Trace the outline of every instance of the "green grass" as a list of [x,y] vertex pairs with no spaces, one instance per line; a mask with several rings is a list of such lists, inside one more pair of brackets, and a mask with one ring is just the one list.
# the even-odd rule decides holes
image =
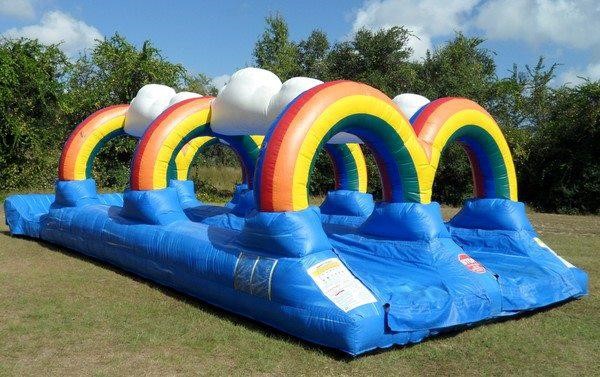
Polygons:
[[241,182],[241,171],[239,167],[235,166],[209,166],[198,164],[190,169],[189,178],[195,181],[199,199],[203,201],[213,203],[229,201],[233,193],[234,188],[236,184]]
[[[4,226],[0,236],[0,375],[291,375],[513,375],[526,376],[549,375],[597,375],[600,368],[600,301],[598,297],[600,266],[600,217],[567,216],[531,213],[531,217],[545,242],[570,261],[584,268],[590,275],[591,296],[546,311],[499,323],[492,323],[429,340],[413,346],[395,348],[353,359],[336,352],[312,345],[203,303],[69,251],[43,242],[9,236]],[[446,208],[446,216],[454,211]]]

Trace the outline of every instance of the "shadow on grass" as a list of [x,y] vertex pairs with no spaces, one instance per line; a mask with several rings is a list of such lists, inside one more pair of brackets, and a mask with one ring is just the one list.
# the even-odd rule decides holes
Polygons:
[[265,337],[290,343],[309,351],[322,353],[335,360],[348,362],[355,358],[342,352],[334,349],[314,344],[295,337],[262,323],[244,317],[208,303],[206,303],[192,296],[181,293],[173,288],[159,284],[106,262],[49,242],[24,236],[13,236],[7,231],[2,230],[0,233],[9,236],[33,242],[50,251],[60,253],[66,256],[80,260],[108,270],[147,286],[175,299],[192,306],[210,315],[218,318],[227,320],[228,322],[237,326],[241,325],[248,330],[259,333]]
[[429,337],[420,342],[403,345],[394,345],[390,347],[374,349],[358,356],[352,356],[341,351],[306,341],[269,326],[242,316],[205,302],[192,296],[181,293],[173,288],[159,284],[135,274],[103,261],[86,255],[45,241],[22,236],[11,236],[10,232],[3,230],[0,233],[9,236],[33,242],[51,251],[60,253],[66,256],[90,263],[136,281],[177,300],[181,301],[217,318],[224,319],[234,325],[241,325],[247,330],[259,333],[268,338],[287,342],[312,352],[320,353],[334,360],[347,363],[357,359],[379,355],[394,350],[400,350],[409,348],[421,343],[433,342],[451,338],[459,334],[485,325],[510,321],[525,319],[561,306],[573,300],[569,299],[539,309],[523,312],[509,316],[487,320],[469,325],[463,325],[441,331],[437,334]]

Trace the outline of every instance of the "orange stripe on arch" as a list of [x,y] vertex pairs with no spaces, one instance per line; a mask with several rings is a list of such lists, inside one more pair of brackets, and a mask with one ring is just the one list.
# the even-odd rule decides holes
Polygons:
[[[268,141],[269,152],[266,156],[263,166],[274,166],[273,172],[263,168],[261,172],[260,182],[265,182],[267,177],[278,171],[280,165],[285,163],[288,169],[288,174],[294,171],[295,158],[302,142],[304,136],[307,130],[301,135],[295,135],[296,142],[288,145],[296,150],[286,150],[288,158],[280,158],[279,147],[284,144],[285,140],[290,137],[287,131],[291,126],[295,117],[303,115],[298,113],[305,109],[304,104],[309,102],[312,97],[329,87],[340,82],[335,81],[320,85],[307,91],[293,104],[288,108],[283,116],[278,122],[273,134]],[[273,203],[276,195],[283,192],[291,194],[285,199],[289,201],[288,206],[292,207],[291,187],[291,183],[284,180],[284,184],[278,186],[279,180],[273,177],[271,187],[260,187],[261,203]],[[315,111],[322,112],[327,106],[323,106]],[[283,140],[275,145],[270,141]],[[272,211],[272,208],[266,208],[262,210]],[[285,200],[280,197],[279,200]]]
[[431,144],[440,131],[448,118],[462,110],[466,109],[470,109],[481,112],[491,118],[491,116],[486,110],[476,103],[466,98],[446,97],[434,101],[429,104],[417,118],[414,123],[413,127],[420,140],[426,143]]

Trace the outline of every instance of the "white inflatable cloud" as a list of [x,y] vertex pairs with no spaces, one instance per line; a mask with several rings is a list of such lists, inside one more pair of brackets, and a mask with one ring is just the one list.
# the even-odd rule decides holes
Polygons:
[[340,144],[353,143],[357,143],[362,144],[363,142],[361,139],[354,135],[349,133],[344,132],[340,132],[332,137],[327,143],[330,144]]
[[[303,92],[323,83],[319,80],[306,77],[294,77],[282,83],[276,75],[269,71],[257,68],[245,68],[233,74],[228,82],[219,92],[212,104],[211,129],[216,133],[224,135],[266,135],[272,123],[280,114],[290,102]],[[340,133],[330,140],[335,143],[360,142],[360,139],[345,133]]]
[[174,89],[165,85],[155,84],[149,84],[142,87],[131,101],[130,106],[126,114],[124,129],[127,134],[139,138],[143,135],[145,131],[155,118],[159,116],[162,112],[170,106],[176,103],[189,98],[201,97],[198,93],[184,92],[176,93]]
[[[272,123],[293,100],[302,93],[324,82],[316,79],[305,77],[294,77],[284,82],[281,88],[277,94],[273,96],[269,105],[267,113],[266,132]],[[356,143],[361,143],[362,141],[353,135],[343,132],[335,135],[327,142],[333,144]]]
[[417,94],[409,93],[403,93],[393,98],[393,100],[396,104],[399,109],[406,117],[409,120],[417,111],[430,102],[426,97]]
[[323,83],[322,81],[316,79],[305,77],[295,77],[289,79],[283,83],[280,89],[271,99],[268,108],[266,122],[267,131],[271,124],[279,115],[289,103],[293,101],[298,95],[314,87]]
[[185,100],[193,98],[199,98],[203,96],[199,94],[192,92],[183,91],[176,94],[172,97],[171,98],[169,102],[169,106],[182,101]]
[[141,137],[148,126],[158,115],[168,107],[171,99],[176,93],[174,89],[165,85],[153,84],[149,84],[144,86],[140,89],[132,100],[126,115],[124,128],[126,133],[135,137]]
[[257,135],[264,134],[269,125],[265,125],[269,105],[272,98],[280,89],[282,85],[281,80],[272,72],[257,68],[245,68],[233,74],[228,82],[219,92],[216,98],[212,103],[211,128],[215,133],[226,135]]

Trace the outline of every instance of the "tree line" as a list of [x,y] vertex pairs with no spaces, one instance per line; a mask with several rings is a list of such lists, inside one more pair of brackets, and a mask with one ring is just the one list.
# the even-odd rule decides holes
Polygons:
[[[267,17],[265,30],[258,38],[253,50],[253,65],[273,71],[283,80],[296,76],[308,76],[326,81],[345,79],[363,82],[378,88],[391,97],[404,92],[418,93],[432,99],[448,96],[458,96],[472,99],[488,110],[503,129],[514,157],[519,181],[519,198],[539,210],[566,213],[600,213],[600,82],[584,81],[576,86],[553,86],[557,63],[549,64],[541,57],[534,66],[515,66],[501,76],[494,62],[494,52],[485,48],[483,39],[457,33],[454,38],[431,51],[420,61],[411,60],[412,52],[408,44],[411,32],[401,26],[378,31],[360,30],[350,40],[332,43],[324,32],[316,29],[299,42],[291,40],[286,22],[280,15]],[[56,45],[46,46],[34,40],[0,40],[0,192],[50,188],[56,178],[57,165],[62,145],[74,127],[92,112],[109,105],[129,102],[141,86],[148,83],[161,83],[179,89],[214,95],[216,90],[204,74],[192,74],[181,65],[168,61],[149,40],[137,47],[116,33],[74,60],[69,60]],[[434,199],[447,204],[458,205],[472,193],[470,168],[465,154],[459,146],[452,145],[444,151],[434,188]],[[133,139],[119,138],[108,143],[98,157],[93,174],[100,187],[124,189],[129,175],[129,165],[135,144]],[[321,194],[332,188],[331,165],[323,153],[318,159],[310,184],[311,192]],[[236,164],[234,155],[225,149],[214,148],[202,159],[221,164]],[[376,196],[380,195],[379,178],[372,156],[366,150],[369,167],[370,189]]]

